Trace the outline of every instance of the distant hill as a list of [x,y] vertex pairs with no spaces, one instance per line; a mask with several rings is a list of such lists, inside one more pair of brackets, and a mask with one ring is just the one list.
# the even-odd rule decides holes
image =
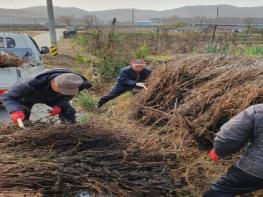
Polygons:
[[[131,21],[132,17],[132,9],[112,9],[114,10],[97,11],[93,11],[88,13],[98,16],[100,18],[104,18],[111,19],[114,17],[115,17],[120,21]],[[143,10],[135,9],[135,20],[148,20],[152,18],[159,18],[168,17],[176,15],[176,14],[177,13],[168,11],[168,13],[165,11],[144,10]]]
[[28,18],[30,15],[30,13],[22,10],[14,9],[6,9],[0,8],[0,21],[3,18]]
[[[77,18],[80,18],[90,13],[88,11],[77,8],[71,7],[54,7],[54,10],[55,16],[73,16]],[[47,17],[47,8],[43,6],[39,6],[35,7],[31,7],[22,9],[19,9],[24,12],[29,13],[32,15],[30,16],[43,17]]]
[[216,12],[217,6],[219,6],[220,10],[220,17],[247,17],[262,18],[263,16],[263,6],[257,7],[237,7],[229,5],[215,5],[204,6],[200,5],[202,6],[188,6],[180,8],[175,9],[172,11],[176,12],[176,15],[182,18],[191,18],[197,16],[201,16],[202,14],[208,18],[215,18],[216,16]]
[[[159,11],[151,10],[143,10],[135,9],[135,20],[148,20],[152,18],[165,18],[173,16],[177,16],[181,18],[192,18],[203,15],[208,18],[215,18],[216,14],[216,9],[217,5],[204,6],[200,5],[201,6],[189,6],[168,10]],[[118,9],[99,11],[87,11],[82,9],[71,7],[73,8],[65,7],[54,7],[55,15],[56,17],[63,16],[73,16],[76,18],[81,18],[87,15],[95,15],[104,21],[109,20],[115,17],[120,21],[131,21],[132,9]],[[259,7],[237,7],[229,5],[219,5],[220,9],[220,17],[248,17],[263,18],[263,6]],[[42,6],[37,7],[33,7],[21,9],[0,9],[0,21],[2,17],[3,18],[13,17],[14,18],[47,18],[47,11],[46,7]]]

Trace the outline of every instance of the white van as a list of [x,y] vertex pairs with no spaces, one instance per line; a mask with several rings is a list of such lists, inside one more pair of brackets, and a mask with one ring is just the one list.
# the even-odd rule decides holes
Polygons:
[[0,52],[12,53],[21,58],[26,59],[30,62],[19,67],[12,67],[0,68],[0,96],[14,84],[15,82],[32,74],[36,74],[44,70],[44,67],[41,55],[42,54],[50,53],[48,47],[41,47],[41,51],[36,42],[31,37],[26,34],[4,33],[0,33]]

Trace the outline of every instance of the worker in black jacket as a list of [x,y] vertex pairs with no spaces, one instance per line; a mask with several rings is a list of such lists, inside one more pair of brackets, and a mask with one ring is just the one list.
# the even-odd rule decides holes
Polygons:
[[133,89],[136,87],[141,88],[145,88],[145,86],[143,82],[148,78],[151,73],[150,69],[145,68],[145,64],[144,60],[140,59],[136,60],[131,61],[131,65],[126,67],[122,69],[119,76],[118,76],[116,85],[113,88],[108,94],[108,95],[101,97],[101,98],[98,103],[98,107],[100,107],[106,103],[107,102],[119,96],[125,92]]
[[241,112],[235,116],[222,126],[220,130],[216,135],[214,142],[214,148],[210,151],[209,155],[212,160],[216,161],[239,151],[243,147],[245,147],[245,151],[237,162],[233,166],[229,168],[225,175],[222,176],[210,186],[203,196],[204,197],[232,197],[256,191],[263,189],[263,125],[263,104],[256,104],[258,105],[253,105]]
[[65,121],[73,123],[75,122],[75,109],[71,106],[70,101],[77,94],[84,89],[87,89],[91,87],[91,83],[82,76],[71,71],[67,69],[53,69],[51,70],[45,71],[36,75],[33,75],[19,81],[10,88],[6,93],[1,96],[1,101],[11,117],[11,121],[16,124],[18,119],[25,120],[29,120],[32,108],[34,104],[40,103],[45,104],[51,107],[50,115],[53,116],[59,115],[60,120],[65,122]]

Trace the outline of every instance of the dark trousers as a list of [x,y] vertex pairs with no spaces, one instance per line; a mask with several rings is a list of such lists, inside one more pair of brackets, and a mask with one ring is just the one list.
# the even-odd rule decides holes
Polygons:
[[25,120],[29,120],[30,118],[31,112],[33,105],[34,104],[26,103],[22,103],[21,106],[22,104],[24,115],[25,113]]
[[128,90],[127,88],[122,87],[118,85],[115,85],[111,91],[105,96],[101,97],[98,104],[99,106],[100,107],[109,101],[119,96]]
[[[62,110],[60,114],[59,113],[59,118],[62,122],[66,122],[75,123],[76,121],[76,115],[75,117],[76,111],[72,106],[68,105],[66,108],[62,108]],[[28,103],[22,103],[23,109],[23,111],[25,115],[25,120],[29,120],[30,118],[32,108],[34,104]],[[52,107],[54,106],[50,105],[48,106]]]
[[221,177],[209,187],[208,191],[202,196],[205,197],[233,197],[239,195],[253,192],[258,190],[263,189],[263,179],[258,178],[251,175],[234,166],[233,166],[231,167],[230,167],[225,175]]

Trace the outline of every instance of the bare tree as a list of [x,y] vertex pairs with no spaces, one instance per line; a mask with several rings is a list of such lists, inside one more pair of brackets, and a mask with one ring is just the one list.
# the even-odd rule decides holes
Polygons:
[[253,19],[251,18],[246,18],[245,17],[244,22],[247,26],[247,30],[245,38],[243,44],[244,46],[247,45],[251,32],[252,25]]
[[59,21],[68,26],[71,26],[74,20],[74,17],[72,16],[60,16],[59,19]]
[[101,23],[100,21],[96,16],[92,15],[87,15],[85,16],[84,16],[82,20],[85,25],[89,28],[90,27],[98,27]]

